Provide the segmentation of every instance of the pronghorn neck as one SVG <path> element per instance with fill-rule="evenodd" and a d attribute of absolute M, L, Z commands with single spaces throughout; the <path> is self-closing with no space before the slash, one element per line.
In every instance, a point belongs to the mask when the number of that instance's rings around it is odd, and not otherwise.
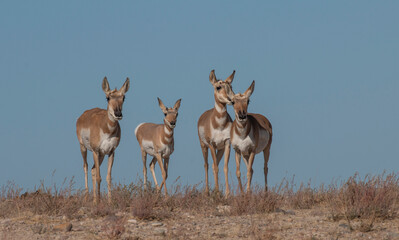
<path fill-rule="evenodd" d="M 228 113 L 227 112 L 226 104 L 220 103 L 219 101 L 215 101 L 215 105 L 214 109 L 220 114 Z"/>
<path fill-rule="evenodd" d="M 247 119 L 248 120 L 244 122 L 240 122 L 236 120 L 235 121 L 235 131 L 239 136 L 243 138 L 250 134 L 249 133 L 251 128 L 249 120 Z"/>
<path fill-rule="evenodd" d="M 226 105 L 217 101 L 215 101 L 214 113 L 212 117 L 213 118 L 211 122 L 212 122 L 212 126 L 216 129 L 224 129 L 228 123 L 229 121 Z"/>
<path fill-rule="evenodd" d="M 106 123 L 107 121 L 107 126 L 110 132 L 113 132 L 116 128 L 116 127 L 118 124 L 118 120 L 114 119 L 112 115 L 110 114 L 108 110 L 107 111 L 107 116 Z"/>
<path fill-rule="evenodd" d="M 165 123 L 163 126 L 163 132 L 164 134 L 160 137 L 163 139 L 161 139 L 164 144 L 170 144 L 173 140 L 173 129 Z"/>

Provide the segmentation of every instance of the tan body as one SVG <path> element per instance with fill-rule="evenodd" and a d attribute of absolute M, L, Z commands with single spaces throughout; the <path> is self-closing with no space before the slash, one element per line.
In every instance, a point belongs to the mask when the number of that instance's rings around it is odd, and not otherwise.
<path fill-rule="evenodd" d="M 215 182 L 215 190 L 219 192 L 218 175 L 218 165 L 224 154 L 225 157 L 224 170 L 226 186 L 226 196 L 229 195 L 228 172 L 228 166 L 230 151 L 230 131 L 232 124 L 232 120 L 227 111 L 226 104 L 230 104 L 233 96 L 231 85 L 234 77 L 235 71 L 224 81 L 217 81 L 213 70 L 210 75 L 210 81 L 214 87 L 215 107 L 203 113 L 198 120 L 198 133 L 205 164 L 204 165 L 205 170 L 206 192 L 209 193 L 208 170 L 208 150 L 209 148 L 213 159 L 213 170 Z"/>
<path fill-rule="evenodd" d="M 144 186 L 147 187 L 147 171 L 146 162 L 147 154 L 154 156 L 150 164 L 150 169 L 156 186 L 160 191 L 164 185 L 165 189 L 165 196 L 167 193 L 166 180 L 168 176 L 168 169 L 170 156 L 174 150 L 174 139 L 173 135 L 181 99 L 178 100 L 173 108 L 166 108 L 161 101 L 158 97 L 159 104 L 165 115 L 164 124 L 144 123 L 137 126 L 135 130 L 135 134 L 140 146 L 142 155 L 144 180 Z M 155 165 L 157 161 L 161 169 L 163 180 L 159 188 L 155 173 Z"/>
<path fill-rule="evenodd" d="M 127 79 L 123 87 L 119 91 L 115 90 L 109 90 L 109 86 L 105 77 L 103 83 L 103 88 L 107 95 L 108 102 L 108 106 L 107 110 L 98 108 L 91 109 L 84 112 L 78 119 L 76 125 L 76 131 L 84 163 L 85 180 L 86 194 L 88 191 L 88 175 L 87 150 L 92 151 L 94 163 L 91 171 L 92 175 L 94 200 L 96 203 L 100 194 L 100 186 L 101 180 L 100 171 L 100 167 L 106 154 L 109 156 L 108 161 L 107 181 L 108 185 L 108 199 L 111 200 L 111 174 L 114 158 L 115 150 L 119 144 L 121 135 L 121 131 L 118 120 L 122 119 L 122 107 L 124 94 L 129 89 L 129 80 Z"/>
<path fill-rule="evenodd" d="M 272 138 L 272 126 L 268 119 L 262 115 L 247 113 L 247 109 L 249 101 L 249 97 L 252 93 L 254 89 L 254 82 L 244 94 L 236 94 L 234 98 L 234 107 L 236 118 L 233 123 L 231 134 L 231 145 L 235 151 L 236 167 L 236 174 L 238 179 L 240 190 L 243 191 L 241 180 L 240 165 L 241 157 L 242 155 L 247 168 L 247 178 L 248 182 L 247 187 L 247 191 L 250 191 L 250 187 L 253 173 L 253 164 L 255 155 L 263 151 L 264 159 L 265 188 L 267 191 L 267 185 L 268 163 Z"/>

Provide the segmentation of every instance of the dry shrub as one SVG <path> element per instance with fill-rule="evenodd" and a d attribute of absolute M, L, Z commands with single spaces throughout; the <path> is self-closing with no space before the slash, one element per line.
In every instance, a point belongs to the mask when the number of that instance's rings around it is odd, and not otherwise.
<path fill-rule="evenodd" d="M 399 177 L 395 174 L 391 174 L 387 175 L 383 174 L 375 176 L 366 175 L 362 180 L 358 174 L 351 177 L 340 187 L 332 187 L 333 194 L 330 194 L 331 197 L 329 201 L 333 219 L 345 218 L 348 222 L 349 226 L 354 230 L 353 220 L 359 220 L 360 222 L 356 228 L 356 229 L 364 232 L 371 231 L 374 223 L 376 219 L 386 219 L 395 217 L 398 212 L 399 186 Z"/>
<path fill-rule="evenodd" d="M 239 193 L 238 190 L 236 195 L 230 197 L 229 205 L 231 206 L 230 214 L 235 215 L 239 215 L 261 213 L 267 213 L 275 211 L 279 207 L 281 200 L 279 195 L 275 191 L 275 189 L 266 192 L 261 188 L 259 186 L 255 186 L 251 193 Z"/>
<path fill-rule="evenodd" d="M 79 191 L 74 191 L 73 188 L 74 182 L 72 178 L 67 186 L 64 186 L 66 182 L 66 178 L 64 181 L 61 188 L 57 188 L 55 184 L 51 187 L 45 187 L 43 180 L 41 183 L 41 187 L 33 192 L 21 194 L 21 188 L 18 187 L 11 183 L 2 188 L 2 193 L 0 206 L 3 217 L 13 215 L 19 215 L 23 213 L 54 215 L 63 215 L 70 217 L 77 212 L 81 205 L 82 196 Z"/>
<path fill-rule="evenodd" d="M 295 175 L 290 182 L 284 178 L 281 183 L 279 187 L 277 192 L 281 195 L 284 200 L 285 204 L 289 207 L 297 209 L 309 209 L 315 206 L 324 202 L 328 199 L 329 194 L 329 190 L 325 188 L 323 184 L 318 187 L 312 187 L 310 179 L 307 184 L 301 183 L 298 189 L 294 181 Z"/>
<path fill-rule="evenodd" d="M 15 205 L 15 203 L 16 199 L 20 196 L 22 189 L 13 182 L 9 181 L 8 181 L 6 185 L 1 187 L 0 198 L 0 217 L 6 217 L 14 214 L 17 209 Z"/>

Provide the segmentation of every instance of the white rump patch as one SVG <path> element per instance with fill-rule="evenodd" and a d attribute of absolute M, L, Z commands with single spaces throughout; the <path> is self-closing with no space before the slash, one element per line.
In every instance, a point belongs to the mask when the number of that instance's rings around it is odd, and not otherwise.
<path fill-rule="evenodd" d="M 135 134 L 137 137 L 137 132 L 140 126 L 144 124 L 145 123 L 140 123 L 135 129 Z"/>

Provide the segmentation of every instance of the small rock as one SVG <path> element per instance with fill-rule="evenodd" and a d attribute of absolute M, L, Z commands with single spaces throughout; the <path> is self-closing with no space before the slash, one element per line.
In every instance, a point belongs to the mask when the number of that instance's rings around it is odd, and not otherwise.
<path fill-rule="evenodd" d="M 163 226 L 163 223 L 159 222 L 155 222 L 151 224 L 153 227 L 158 227 Z"/>
<path fill-rule="evenodd" d="M 135 224 L 137 223 L 137 220 L 135 219 L 130 219 L 126 222 L 130 223 Z"/>
<path fill-rule="evenodd" d="M 231 206 L 227 206 L 228 205 L 224 206 L 217 206 L 217 209 L 219 213 L 230 213 L 231 209 Z"/>
<path fill-rule="evenodd" d="M 154 235 L 159 236 L 166 236 L 166 229 L 160 228 L 154 230 Z"/>
<path fill-rule="evenodd" d="M 390 239 L 399 239 L 399 233 L 389 232 L 391 233 L 388 233 L 389 240 Z"/>
<path fill-rule="evenodd" d="M 339 223 L 339 227 L 350 229 L 350 226 L 344 223 L 340 224 Z"/>
<path fill-rule="evenodd" d="M 48 230 L 42 225 L 44 224 L 36 224 L 31 226 L 31 231 L 32 229 L 33 233 L 38 234 L 42 234 L 46 232 Z"/>
<path fill-rule="evenodd" d="M 63 223 L 65 224 L 60 224 L 53 227 L 53 230 L 58 231 L 63 231 L 68 232 L 72 230 L 72 224 L 70 223 Z"/>
<path fill-rule="evenodd" d="M 283 213 L 285 215 L 295 215 L 295 212 L 292 210 L 286 210 L 278 208 L 274 211 L 277 213 Z"/>

